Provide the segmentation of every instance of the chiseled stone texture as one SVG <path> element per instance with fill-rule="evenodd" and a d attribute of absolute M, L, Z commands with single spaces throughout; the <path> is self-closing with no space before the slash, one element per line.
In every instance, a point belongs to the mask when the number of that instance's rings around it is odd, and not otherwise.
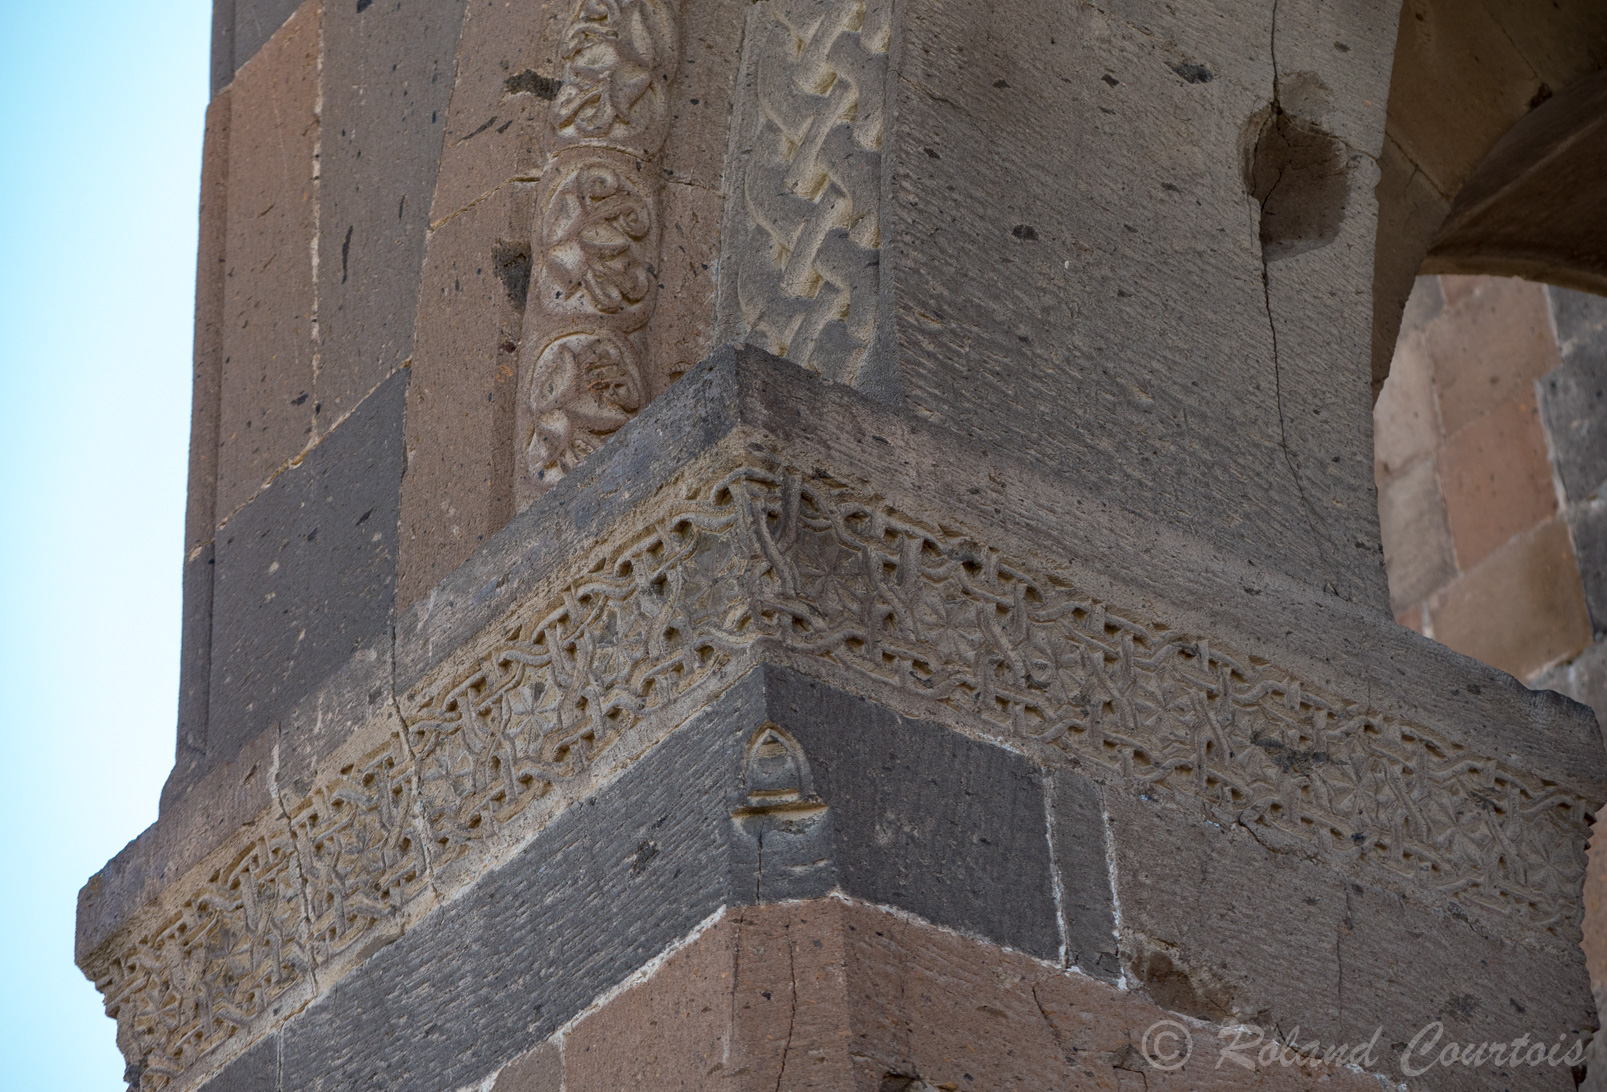
<path fill-rule="evenodd" d="M 1178 1017 L 1141 996 L 998 947 L 856 902 L 816 900 L 734 911 L 675 955 L 648 980 L 633 986 L 578 1022 L 562 1039 L 562 1081 L 567 1092 L 612 1092 L 618 1088 L 862 1092 L 980 1089 L 1034 1092 L 1050 1089 L 1377 1089 L 1379 1076 L 1339 1068 L 1314 1074 L 1272 1063 L 1252 1070 L 1218 1063 L 1221 1041 L 1214 1026 L 1189 1022 L 1196 1053 L 1179 1072 L 1164 1072 L 1145 1063 L 1138 1045 L 1156 1021 Z"/>
<path fill-rule="evenodd" d="M 530 183 L 509 183 L 435 228 L 430 235 L 420 291 L 418 339 L 410 372 L 407 423 L 408 472 L 403 482 L 397 597 L 401 607 L 415 602 L 480 548 L 514 513 L 515 408 L 518 354 L 530 272 Z"/>
<path fill-rule="evenodd" d="M 208 765 L 228 759 L 249 739 L 282 718 L 291 707 L 361 649 L 390 639 L 402 457 L 402 422 L 408 374 L 394 375 L 298 465 L 282 474 L 218 533 Z"/>
<path fill-rule="evenodd" d="M 1510 1039 L 1520 1032 L 1582 1032 L 1594 1025 L 1594 1013 L 1581 953 L 1575 946 L 1527 944 L 1493 937 L 1455 910 L 1422 908 L 1389 891 L 1341 876 L 1291 854 L 1275 852 L 1242 826 L 1226 827 L 1193 817 L 1187 804 L 1163 793 L 1107 791 L 1125 959 L 1140 987 L 1164 1007 L 1212 1022 L 1245 1022 L 1303 1029 L 1328 1041 L 1365 1039 L 1380 1025 L 1388 1042 L 1404 1042 L 1431 1020 L 1444 1020 L 1449 1036 L 1459 1041 Z"/>
<path fill-rule="evenodd" d="M 315 394 L 319 432 L 328 430 L 412 354 L 422 261 L 457 54 L 465 0 L 438 3 L 331 3 L 325 14 L 321 159 L 317 245 L 319 268 L 318 308 L 320 364 Z"/>
<path fill-rule="evenodd" d="M 1274 32 L 1271 7 L 940 2 L 906 10 L 889 148 L 890 201 L 882 246 L 899 364 L 886 385 L 914 411 L 947 427 L 1078 476 L 1096 493 L 1318 587 L 1381 611 L 1387 602 L 1371 477 L 1368 299 L 1375 231 L 1376 158 L 1382 144 L 1394 12 L 1383 2 L 1332 7 L 1283 3 Z M 1289 205 L 1322 209 L 1313 223 L 1285 238 L 1257 219 L 1245 175 L 1245 149 L 1276 129 L 1275 94 L 1287 115 L 1322 133 L 1332 172 L 1289 190 Z"/>
<path fill-rule="evenodd" d="M 231 85 L 226 244 L 227 287 L 223 330 L 215 521 L 219 522 L 246 502 L 310 440 L 314 420 L 314 266 L 311 246 L 317 217 L 317 150 L 319 145 L 320 7 L 310 4 L 299 11 L 241 71 Z"/>

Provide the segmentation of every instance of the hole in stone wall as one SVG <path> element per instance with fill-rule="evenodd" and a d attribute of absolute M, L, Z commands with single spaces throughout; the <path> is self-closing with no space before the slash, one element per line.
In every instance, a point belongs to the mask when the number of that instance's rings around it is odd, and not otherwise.
<path fill-rule="evenodd" d="M 499 240 L 493 250 L 493 261 L 496 272 L 503 285 L 510 303 L 522 311 L 526 307 L 532 265 L 531 246 L 528 241 Z"/>
<path fill-rule="evenodd" d="M 1313 122 L 1296 116 L 1275 104 L 1251 118 L 1246 135 L 1254 134 L 1253 142 L 1246 140 L 1245 189 L 1261 206 L 1260 239 L 1265 260 L 1276 260 L 1328 245 L 1338 234 L 1349 192 L 1349 158 L 1342 142 Z"/>

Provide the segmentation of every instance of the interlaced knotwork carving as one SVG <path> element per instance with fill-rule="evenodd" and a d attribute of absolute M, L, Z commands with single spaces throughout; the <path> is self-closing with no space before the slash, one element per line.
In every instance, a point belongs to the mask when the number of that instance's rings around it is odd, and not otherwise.
<path fill-rule="evenodd" d="M 655 310 L 660 244 L 660 184 L 656 162 L 668 129 L 668 96 L 679 59 L 677 0 L 577 0 L 562 45 L 565 79 L 550 111 L 552 153 L 542 174 L 533 252 L 538 261 L 530 291 L 522 351 L 520 416 L 525 456 L 520 492 L 526 502 L 548 489 L 634 415 L 645 401 L 641 371 L 642 331 Z"/>
<path fill-rule="evenodd" d="M 752 151 L 742 161 L 739 191 L 746 228 L 727 249 L 736 267 L 736 298 L 746 340 L 841 382 L 852 382 L 871 347 L 876 319 L 879 278 L 881 153 L 891 30 L 891 0 L 766 0 L 751 47 L 756 97 Z"/>
<path fill-rule="evenodd" d="M 743 660 L 760 640 L 795 663 L 824 662 L 877 698 L 903 694 L 969 728 L 1109 782 L 1182 797 L 1222 826 L 1243 826 L 1261 842 L 1420 898 L 1446 899 L 1576 943 L 1591 810 L 1584 798 L 1422 726 L 1378 713 L 1365 698 L 1315 690 L 1285 669 L 1094 598 L 1063 575 L 1007 557 L 977 538 L 912 515 L 853 486 L 768 463 L 739 467 L 685 494 L 596 554 L 589 569 L 499 625 L 463 668 L 446 669 L 402 704 L 407 729 L 288 808 L 285 833 L 249 841 L 224 866 L 174 889 L 184 901 L 141 917 L 89 959 L 129 1060 L 146 1064 L 145 1087 L 156 1088 L 248 1024 L 259 1034 L 268 1002 L 332 963 L 391 919 L 405 919 L 442 865 L 473 856 L 493 832 L 523 838 L 516 821 L 557 787 L 588 774 L 642 718 Z"/>

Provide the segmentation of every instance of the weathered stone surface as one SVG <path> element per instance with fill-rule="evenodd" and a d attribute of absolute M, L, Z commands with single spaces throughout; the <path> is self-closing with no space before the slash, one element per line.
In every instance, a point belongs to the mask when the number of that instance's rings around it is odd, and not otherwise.
<path fill-rule="evenodd" d="M 506 1066 L 499 1072 L 490 1092 L 562 1092 L 564 1075 L 562 1050 L 555 1044 L 547 1042 Z"/>
<path fill-rule="evenodd" d="M 1421 457 L 1378 485 L 1380 529 L 1388 572 L 1392 610 L 1400 612 L 1419 602 L 1454 578 L 1458 569 L 1435 457 Z"/>
<path fill-rule="evenodd" d="M 1569 659 L 1589 645 L 1592 633 L 1580 578 L 1565 520 L 1555 517 L 1505 544 L 1472 572 L 1466 573 L 1438 594 L 1429 606 L 1436 640 L 1462 653 L 1525 679 L 1561 660 Z M 1502 624 L 1491 626 L 1490 619 L 1500 619 Z"/>
<path fill-rule="evenodd" d="M 295 14 L 278 35 L 241 70 L 231 87 L 226 250 L 227 282 L 218 445 L 216 518 L 219 522 L 246 502 L 309 442 L 315 413 L 313 318 L 315 293 L 312 251 L 320 137 L 319 115 L 320 9 L 312 4 Z"/>
<path fill-rule="evenodd" d="M 1607 498 L 1597 494 L 1586 502 L 1569 505 L 1568 522 L 1583 585 L 1586 602 L 1594 630 L 1598 633 L 1607 632 Z"/>
<path fill-rule="evenodd" d="M 1384 1044 L 1405 1043 L 1423 1026 L 1440 1019 L 1456 1041 L 1510 1040 L 1523 1030 L 1552 1041 L 1558 1033 L 1580 1034 L 1595 1022 L 1580 951 L 1560 944 L 1533 946 L 1497 940 L 1456 915 L 1411 906 L 1389 891 L 1347 880 L 1290 854 L 1275 852 L 1242 829 L 1204 823 L 1150 793 L 1108 792 L 1125 960 L 1144 991 L 1163 1007 L 1214 1022 L 1243 1021 L 1288 1030 L 1294 1025 L 1326 1042 L 1364 1041 L 1381 1026 Z M 1466 999 L 1477 967 L 1477 996 Z M 1567 1088 L 1567 1070 L 1550 1075 Z"/>
<path fill-rule="evenodd" d="M 1050 792 L 1051 834 L 1057 872 L 1066 964 L 1094 977 L 1114 982 L 1122 976 L 1116 934 L 1110 861 L 1102 790 L 1096 783 L 1065 770 L 1053 774 Z"/>
<path fill-rule="evenodd" d="M 403 459 L 402 426 L 407 379 L 404 371 L 388 381 L 296 467 L 285 472 L 219 532 L 217 555 L 208 764 L 221 761 L 258 733 L 281 719 L 294 704 L 362 649 L 388 642 L 394 591 L 397 522 Z"/>
<path fill-rule="evenodd" d="M 1381 488 L 1384 478 L 1401 471 L 1416 458 L 1434 454 L 1441 436 L 1441 431 L 1433 379 L 1433 371 L 1423 331 L 1416 324 L 1403 327 L 1402 337 L 1396 347 L 1389 375 L 1374 405 L 1374 445 L 1375 475 Z M 1434 278 L 1424 278 L 1422 284 L 1437 284 Z"/>
<path fill-rule="evenodd" d="M 1533 383 L 1560 363 L 1543 287 L 1528 282 L 1497 278 L 1469 279 L 1469 295 L 1452 297 L 1455 278 L 1445 277 L 1447 306 L 1425 330 L 1433 362 L 1441 416 L 1446 436 L 1452 438 L 1462 429 L 1508 400 L 1533 404 Z"/>
<path fill-rule="evenodd" d="M 256 56 L 258 52 L 298 9 L 306 0 L 227 0 L 227 6 L 232 8 L 233 23 L 232 34 L 232 63 L 236 71 Z"/>
<path fill-rule="evenodd" d="M 765 668 L 769 718 L 793 733 L 813 769 L 815 789 L 831 814 L 837 878 L 844 890 L 867 901 L 901 906 L 932 922 L 987 937 L 1042 958 L 1056 958 L 1060 943 L 1053 892 L 1042 774 L 1030 761 L 1007 750 L 972 740 L 941 726 L 905 719 L 882 707 L 789 672 Z"/>
<path fill-rule="evenodd" d="M 430 217 L 436 227 L 514 178 L 538 179 L 547 153 L 545 138 L 548 113 L 562 80 L 556 54 L 570 3 L 512 4 L 486 0 L 473 0 L 465 5 L 459 64 L 453 77 L 449 110 L 444 111 L 443 140 Z M 420 333 L 428 332 L 428 323 L 420 321 Z"/>
<path fill-rule="evenodd" d="M 208 1092 L 281 1092 L 280 1073 L 280 1038 L 276 1033 L 262 1040 L 209 1079 L 205 1085 Z"/>
<path fill-rule="evenodd" d="M 1563 364 L 1542 379 L 1539 385 L 1541 410 L 1569 504 L 1582 503 L 1594 495 L 1607 478 L 1607 301 L 1597 296 L 1552 287 L 1548 289 Z"/>
<path fill-rule="evenodd" d="M 219 426 L 227 297 L 228 175 L 231 108 L 227 90 L 208 105 L 202 164 L 193 359 L 192 414 L 185 526 L 183 605 L 176 767 L 184 770 L 201 758 L 206 741 L 212 607 L 213 532 L 216 525 Z"/>
<path fill-rule="evenodd" d="M 1368 327 L 1329 309 L 1369 287 L 1374 171 L 1366 157 L 1336 152 L 1346 195 L 1334 235 L 1267 267 L 1254 224 L 1247 229 L 1241 142 L 1258 131 L 1274 95 L 1269 10 L 1208 19 L 1145 5 L 1142 17 L 1119 9 L 940 4 L 909 12 L 895 111 L 891 219 L 882 262 L 894 280 L 896 337 L 910 409 L 953 429 L 1078 474 L 1096 492 L 1319 586 L 1382 610 L 1385 590 L 1371 491 L 1366 367 Z M 1331 49 L 1332 68 L 1305 80 L 1314 109 L 1322 101 L 1385 100 L 1376 63 L 1379 23 L 1347 12 L 1349 55 Z M 1199 65 L 1212 76 L 1190 82 L 1176 66 Z M 1326 113 L 1309 122 L 1326 132 L 1340 117 Z M 1056 139 L 1045 146 L 1042 124 L 1055 117 Z"/>
<path fill-rule="evenodd" d="M 327 11 L 318 226 L 320 366 L 316 388 L 317 429 L 325 433 L 412 354 L 424 248 L 460 34 L 465 0 L 439 4 L 335 4 Z"/>
<path fill-rule="evenodd" d="M 1469 572 L 1513 537 L 1550 518 L 1558 510 L 1546 440 L 1533 399 L 1513 399 L 1498 405 L 1448 439 L 1440 459 L 1445 508 L 1460 569 Z"/>
<path fill-rule="evenodd" d="M 518 354 L 530 268 L 530 184 L 512 182 L 439 226 L 430 235 L 420 292 L 418 341 L 410 371 L 407 422 L 408 473 L 403 481 L 401 547 L 398 563 L 398 604 L 405 606 L 418 600 L 469 557 L 512 517 L 514 510 L 515 412 Z"/>

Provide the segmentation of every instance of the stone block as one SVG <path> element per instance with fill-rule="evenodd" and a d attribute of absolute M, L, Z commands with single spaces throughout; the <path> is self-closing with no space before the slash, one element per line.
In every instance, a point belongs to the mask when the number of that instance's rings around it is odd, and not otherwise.
<path fill-rule="evenodd" d="M 1607 479 L 1607 302 L 1595 295 L 1548 287 L 1563 364 L 1539 382 L 1540 406 L 1550 443 L 1569 503 L 1578 504 L 1592 497 Z"/>
<path fill-rule="evenodd" d="M 1589 645 L 1592 633 L 1579 573 L 1564 519 L 1555 517 L 1502 546 L 1473 571 L 1465 573 L 1430 601 L 1429 608 L 1435 639 L 1457 651 L 1525 679 L 1557 662 L 1571 657 Z"/>
<path fill-rule="evenodd" d="M 533 195 L 529 184 L 510 184 L 438 226 L 430 235 L 420 291 L 418 340 L 410 370 L 407 427 L 408 472 L 403 481 L 401 547 L 398 564 L 398 604 L 406 606 L 424 596 L 512 518 L 518 352 L 529 274 L 529 216 Z"/>
<path fill-rule="evenodd" d="M 1388 378 L 1381 389 L 1373 410 L 1375 476 L 1380 484 L 1390 475 L 1400 472 L 1415 459 L 1433 455 L 1442 440 L 1433 382 L 1433 371 L 1421 330 L 1404 327 L 1395 351 Z"/>
<path fill-rule="evenodd" d="M 319 433 L 327 431 L 412 354 L 422 263 L 459 43 L 465 0 L 438 4 L 336 4 L 327 8 L 318 229 L 320 364 L 315 395 Z"/>
<path fill-rule="evenodd" d="M 232 42 L 233 66 L 235 71 L 250 61 L 300 7 L 305 6 L 309 9 L 320 8 L 319 0 L 228 0 L 233 19 Z"/>
<path fill-rule="evenodd" d="M 564 1084 L 563 1051 L 555 1044 L 547 1042 L 505 1066 L 498 1074 L 490 1092 L 563 1092 Z"/>
<path fill-rule="evenodd" d="M 1050 798 L 1051 832 L 1057 873 L 1066 965 L 1093 977 L 1116 982 L 1121 976 L 1105 815 L 1101 790 L 1096 783 L 1067 771 L 1057 771 L 1051 779 Z"/>
<path fill-rule="evenodd" d="M 712 195 L 723 194 L 730 121 L 742 57 L 744 30 L 750 0 L 704 0 L 681 6 L 681 66 L 673 82 L 669 130 L 659 164 L 665 181 L 698 187 Z M 669 233 L 665 234 L 665 258 L 669 259 Z M 718 214 L 710 219 L 711 228 L 718 224 Z"/>
<path fill-rule="evenodd" d="M 231 96 L 227 90 L 216 97 L 207 107 L 202 159 L 193 352 L 192 402 L 184 549 L 187 556 L 211 541 L 216 522 L 219 420 L 228 293 L 228 197 Z"/>
<path fill-rule="evenodd" d="M 213 0 L 210 42 L 209 80 L 211 92 L 215 96 L 225 88 L 234 75 L 235 67 L 233 58 L 234 12 L 234 0 Z"/>
<path fill-rule="evenodd" d="M 205 1083 L 206 1092 L 282 1092 L 279 1068 L 279 1035 L 268 1036 L 226 1065 Z"/>
<path fill-rule="evenodd" d="M 208 762 L 212 764 L 276 721 L 355 654 L 389 643 L 394 591 L 396 540 L 403 461 L 402 427 L 407 374 L 394 375 L 296 467 L 286 471 L 219 531 L 217 554 Z"/>
<path fill-rule="evenodd" d="M 1162 1007 L 1215 1023 L 1247 1022 L 1333 1041 L 1365 1041 L 1380 1027 L 1385 1050 L 1405 1044 L 1422 1026 L 1439 1019 L 1457 1041 L 1512 1039 L 1520 1030 L 1542 1035 L 1577 1034 L 1592 1026 L 1594 1015 L 1580 951 L 1561 944 L 1528 944 L 1495 937 L 1454 912 L 1410 903 L 1396 894 L 1334 873 L 1296 855 L 1276 852 L 1257 839 L 1253 819 L 1230 829 L 1200 820 L 1155 794 L 1116 790 L 1107 793 L 1122 921 L 1124 956 L 1140 988 Z"/>
<path fill-rule="evenodd" d="M 1451 534 L 1434 457 L 1421 457 L 1379 484 L 1378 490 L 1380 527 L 1389 581 L 1392 610 L 1403 612 L 1452 580 L 1457 572 Z"/>
<path fill-rule="evenodd" d="M 314 268 L 309 244 L 315 230 L 320 44 L 319 7 L 311 4 L 299 12 L 237 75 L 231 87 L 226 251 L 227 279 L 218 446 L 216 518 L 220 521 L 244 503 L 309 442 L 314 416 Z"/>
<path fill-rule="evenodd" d="M 1570 505 L 1567 518 L 1583 585 L 1587 606 L 1594 630 L 1599 633 L 1607 632 L 1607 498 L 1599 495 L 1586 502 Z"/>
<path fill-rule="evenodd" d="M 1552 516 L 1558 510 L 1549 456 L 1539 415 L 1531 399 L 1513 400 L 1501 403 L 1448 439 L 1440 460 L 1444 504 L 1460 569 L 1469 572 L 1514 536 L 1527 531 Z"/>
<path fill-rule="evenodd" d="M 764 668 L 770 717 L 798 740 L 813 772 L 815 791 L 828 807 L 834 831 L 834 861 L 841 888 L 867 901 L 900 906 L 932 922 L 987 937 L 1042 958 L 1055 958 L 1060 948 L 1045 812 L 1043 777 L 1034 764 L 1011 751 L 973 740 L 938 725 L 902 718 L 887 709 L 790 672 Z"/>
<path fill-rule="evenodd" d="M 1425 324 L 1445 303 L 1436 277 L 1419 277 L 1422 257 L 1448 212 L 1449 202 L 1415 166 L 1397 143 L 1386 139 L 1379 161 L 1380 181 L 1376 191 L 1378 202 L 1378 235 L 1374 250 L 1372 359 L 1372 388 L 1376 398 L 1389 373 L 1403 325 L 1404 311 L 1419 294 L 1419 286 L 1430 285 L 1424 292 L 1433 299 L 1432 313 L 1421 316 Z"/>
<path fill-rule="evenodd" d="M 1453 439 L 1462 428 L 1509 400 L 1533 403 L 1533 382 L 1560 364 L 1544 290 L 1537 284 L 1508 278 L 1480 278 L 1465 297 L 1453 288 L 1456 278 L 1441 277 L 1448 297 L 1446 309 L 1425 330 L 1434 369 L 1444 435 Z"/>
<path fill-rule="evenodd" d="M 655 313 L 647 329 L 648 357 L 654 362 L 653 373 L 659 393 L 671 380 L 692 369 L 713 350 L 720 230 L 724 200 L 716 190 L 670 182 L 662 190 L 663 231 L 659 267 L 660 293 Z"/>
<path fill-rule="evenodd" d="M 547 152 L 548 116 L 562 78 L 559 44 L 573 4 L 567 1 L 544 4 L 509 4 L 480 0 L 466 4 L 459 63 L 454 78 L 449 109 L 444 112 L 443 143 L 430 216 L 436 226 L 514 178 L 539 179 Z M 421 321 L 421 334 L 429 328 Z"/>
<path fill-rule="evenodd" d="M 977 440 L 1075 475 L 1145 518 L 1165 519 L 1341 596 L 1382 609 L 1387 601 L 1370 490 L 1369 325 L 1330 311 L 1371 278 L 1373 166 L 1340 154 L 1343 200 L 1331 203 L 1334 235 L 1267 268 L 1257 234 L 1244 227 L 1246 188 L 1241 152 L 1247 126 L 1273 99 L 1270 56 L 1229 42 L 1272 42 L 1268 12 L 1235 8 L 1217 20 L 1147 4 L 1138 26 L 1105 9 L 942 3 L 911 11 L 905 22 L 902 68 L 894 84 L 889 196 L 881 255 L 900 370 L 894 382 L 910 412 Z M 1384 94 L 1359 67 L 1352 79 L 1327 84 L 1335 100 Z M 1346 41 L 1365 53 L 1378 29 L 1358 20 Z M 1180 76 L 1178 66 L 1202 65 L 1210 80 Z M 1139 27 L 1167 25 L 1166 46 Z M 1045 145 L 1043 118 L 1055 118 L 1055 139 Z"/>

